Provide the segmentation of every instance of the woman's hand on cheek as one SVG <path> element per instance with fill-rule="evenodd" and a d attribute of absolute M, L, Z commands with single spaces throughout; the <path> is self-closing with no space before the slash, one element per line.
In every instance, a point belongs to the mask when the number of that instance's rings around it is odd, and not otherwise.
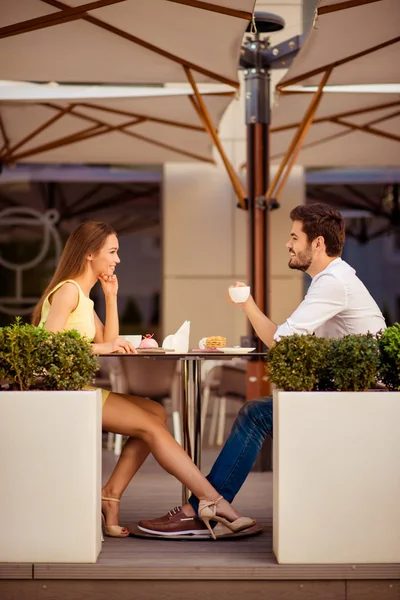
<path fill-rule="evenodd" d="M 101 284 L 104 294 L 110 296 L 116 296 L 118 292 L 118 282 L 117 278 L 115 274 L 111 275 L 107 275 L 103 273 L 101 273 L 98 278 Z"/>

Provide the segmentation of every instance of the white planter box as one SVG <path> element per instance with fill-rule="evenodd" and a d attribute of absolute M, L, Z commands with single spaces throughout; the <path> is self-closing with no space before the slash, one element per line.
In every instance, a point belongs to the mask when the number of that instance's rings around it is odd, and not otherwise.
<path fill-rule="evenodd" d="M 273 549 L 279 563 L 400 563 L 400 392 L 290 392 L 274 391 L 273 483 L 274 492 L 273 511 Z"/>
<path fill-rule="evenodd" d="M 95 563 L 101 549 L 101 395 L 100 391 L 24 392 L 0 392 L 0 562 Z"/>

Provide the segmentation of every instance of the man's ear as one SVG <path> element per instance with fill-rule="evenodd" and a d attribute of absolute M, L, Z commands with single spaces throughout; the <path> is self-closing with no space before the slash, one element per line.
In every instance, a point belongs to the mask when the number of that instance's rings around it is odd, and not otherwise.
<path fill-rule="evenodd" d="M 324 237 L 322 236 L 318 236 L 316 239 L 316 248 L 320 249 L 324 247 L 325 243 Z"/>

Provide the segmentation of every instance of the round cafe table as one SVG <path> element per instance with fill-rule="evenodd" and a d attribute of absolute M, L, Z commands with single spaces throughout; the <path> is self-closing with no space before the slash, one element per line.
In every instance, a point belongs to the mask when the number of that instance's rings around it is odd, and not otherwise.
<path fill-rule="evenodd" d="M 183 447 L 196 465 L 201 469 L 201 366 L 203 361 L 212 360 L 218 360 L 225 361 L 237 358 L 253 360 L 259 357 L 266 357 L 265 353 L 258 353 L 254 352 L 244 353 L 238 348 L 237 352 L 233 350 L 228 353 L 220 351 L 216 352 L 195 350 L 186 353 L 151 351 L 142 350 L 136 354 L 127 354 L 115 353 L 101 356 L 116 357 L 126 360 L 178 360 L 182 361 L 181 376 L 181 410 L 183 437 Z M 182 502 L 186 503 L 187 499 L 190 494 L 189 490 L 183 485 L 182 494 Z"/>

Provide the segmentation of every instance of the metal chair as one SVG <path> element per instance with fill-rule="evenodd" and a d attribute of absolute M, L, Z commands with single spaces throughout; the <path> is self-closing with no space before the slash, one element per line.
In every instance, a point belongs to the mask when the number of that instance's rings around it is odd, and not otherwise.
<path fill-rule="evenodd" d="M 210 398 L 214 398 L 208 441 L 209 445 L 223 446 L 226 422 L 226 410 L 227 398 L 236 399 L 243 403 L 246 401 L 246 361 L 239 359 L 230 361 L 220 363 L 210 370 L 206 377 L 203 392 L 202 415 L 202 431 L 203 433 Z"/>

